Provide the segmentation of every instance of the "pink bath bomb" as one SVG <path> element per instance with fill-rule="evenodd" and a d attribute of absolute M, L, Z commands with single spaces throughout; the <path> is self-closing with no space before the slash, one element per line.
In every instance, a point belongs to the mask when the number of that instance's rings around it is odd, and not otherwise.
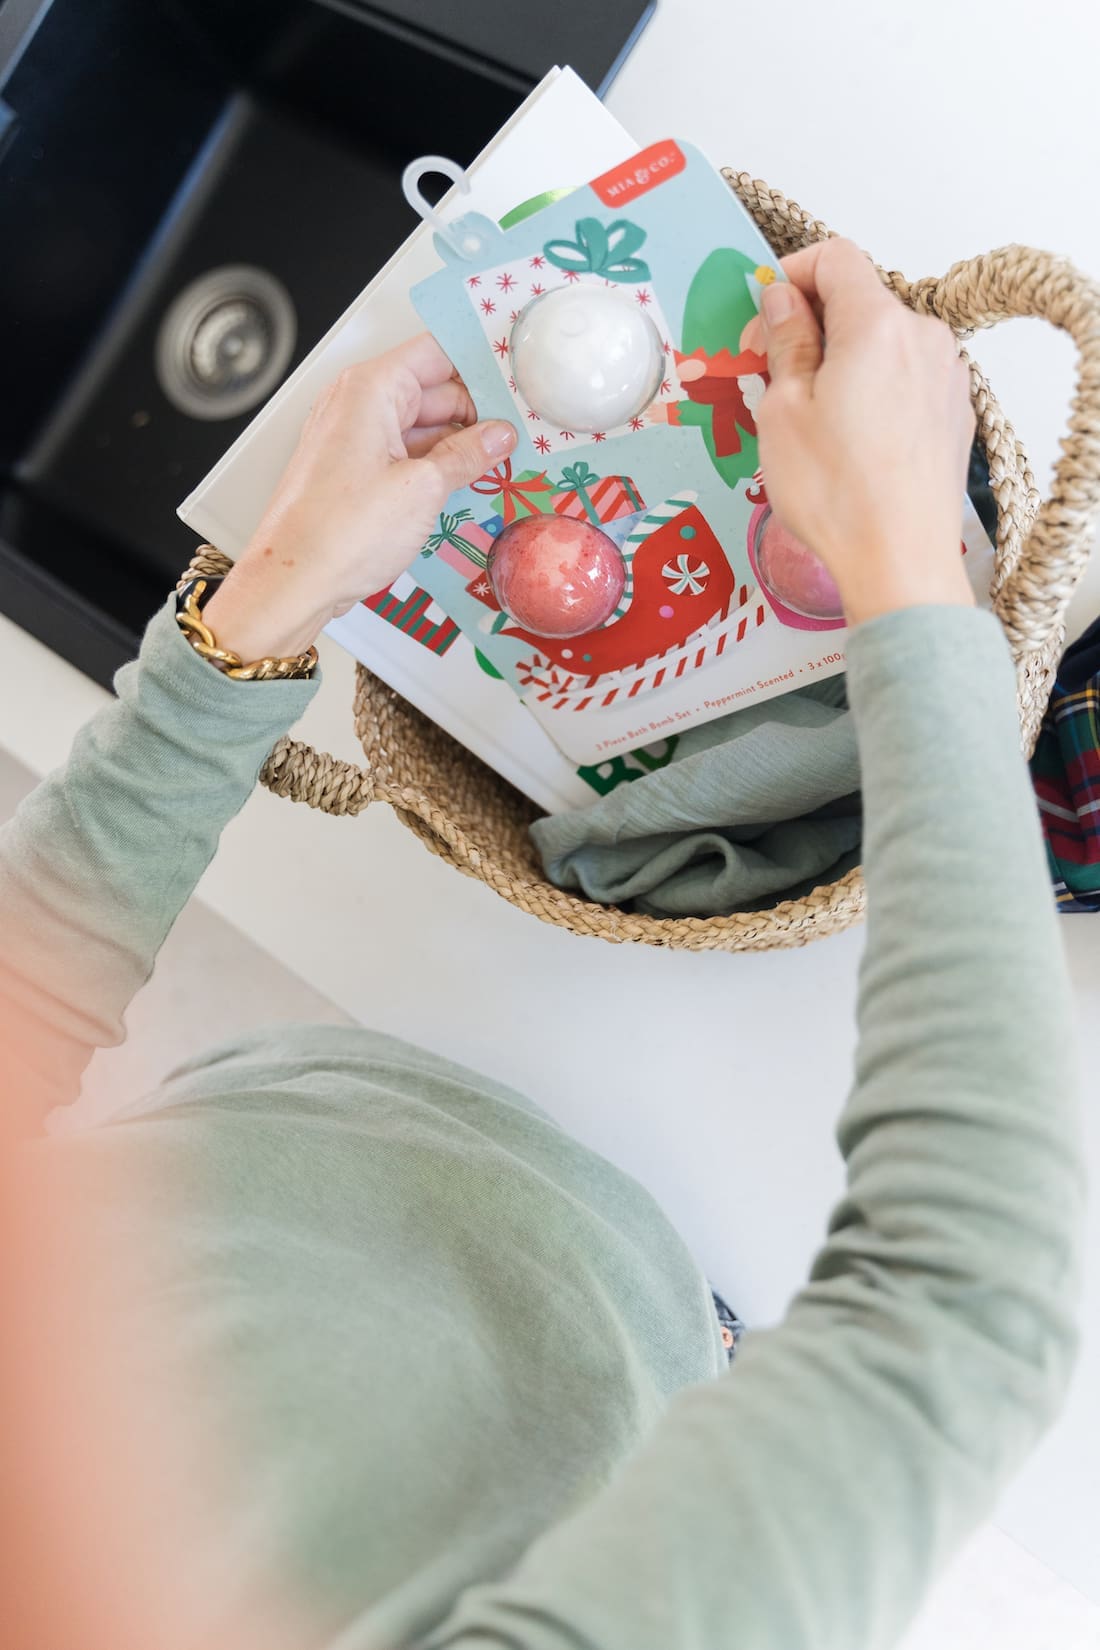
<path fill-rule="evenodd" d="M 544 637 L 569 637 L 584 634 L 605 622 L 617 607 L 625 586 L 625 565 L 619 549 L 605 533 L 587 522 L 551 514 L 540 514 L 515 521 L 501 531 L 488 555 L 487 571 L 495 596 L 502 609 L 523 629 Z"/>
<path fill-rule="evenodd" d="M 756 554 L 761 580 L 778 600 L 802 616 L 822 620 L 843 617 L 843 607 L 839 591 L 834 580 L 822 561 L 777 521 L 774 515 L 769 512 L 760 531 L 756 546 Z"/>

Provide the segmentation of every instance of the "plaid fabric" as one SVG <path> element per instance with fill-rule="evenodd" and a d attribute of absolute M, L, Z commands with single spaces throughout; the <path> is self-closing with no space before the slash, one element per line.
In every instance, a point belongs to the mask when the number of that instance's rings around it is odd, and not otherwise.
<path fill-rule="evenodd" d="M 732 1364 L 736 1356 L 739 1344 L 745 1331 L 745 1325 L 717 1292 L 712 1289 L 712 1296 L 720 1327 L 728 1363 Z"/>
<path fill-rule="evenodd" d="M 1064 654 L 1031 765 L 1058 906 L 1062 912 L 1100 912 L 1100 618 Z"/>

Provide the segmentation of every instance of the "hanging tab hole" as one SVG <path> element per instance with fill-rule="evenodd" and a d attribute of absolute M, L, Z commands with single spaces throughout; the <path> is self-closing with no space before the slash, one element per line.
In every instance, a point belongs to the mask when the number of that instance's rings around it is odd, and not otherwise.
<path fill-rule="evenodd" d="M 460 242 L 453 225 L 448 225 L 433 205 L 426 200 L 421 188 L 421 180 L 433 174 L 439 174 L 448 179 L 462 195 L 470 192 L 470 183 L 465 171 L 456 163 L 444 157 L 432 155 L 408 163 L 402 176 L 402 189 L 406 199 L 416 213 L 458 257 L 467 258 L 479 249 L 481 242 L 476 240 L 471 247 L 468 239 Z"/>

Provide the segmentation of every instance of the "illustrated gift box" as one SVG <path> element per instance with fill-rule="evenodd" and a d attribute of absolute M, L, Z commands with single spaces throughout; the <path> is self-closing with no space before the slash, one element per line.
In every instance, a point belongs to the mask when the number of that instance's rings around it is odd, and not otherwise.
<path fill-rule="evenodd" d="M 623 476 L 599 476 L 582 460 L 572 465 L 563 467 L 561 479 L 555 484 L 557 489 L 553 502 L 553 511 L 562 516 L 586 520 L 597 526 L 643 510 L 644 505 L 636 486 L 631 478 Z"/>
<path fill-rule="evenodd" d="M 550 512 L 553 508 L 555 484 L 550 481 L 545 470 L 538 472 L 528 469 L 514 476 L 510 458 L 501 463 L 470 485 L 472 491 L 491 500 L 494 512 L 501 517 L 505 527 L 523 516 Z"/>
<path fill-rule="evenodd" d="M 407 573 L 401 575 L 392 585 L 364 599 L 363 605 L 437 656 L 444 655 L 461 634 L 459 626 L 438 607 L 430 593 L 421 587 Z"/>
<path fill-rule="evenodd" d="M 434 554 L 468 580 L 483 572 L 495 536 L 502 524 L 501 516 L 495 516 L 482 523 L 474 523 L 471 510 L 463 509 L 454 512 L 440 514 L 438 530 L 428 538 L 421 553 L 425 556 Z"/>
<path fill-rule="evenodd" d="M 506 526 L 526 516 L 551 512 L 600 525 L 643 510 L 644 503 L 633 480 L 624 476 L 599 476 L 583 460 L 563 468 L 560 478 L 552 480 L 546 471 L 525 470 L 515 475 L 509 458 L 472 484 L 472 491 L 489 498 L 502 525 Z M 433 539 L 428 547 L 438 548 Z M 471 512 L 461 512 L 467 519 Z"/>

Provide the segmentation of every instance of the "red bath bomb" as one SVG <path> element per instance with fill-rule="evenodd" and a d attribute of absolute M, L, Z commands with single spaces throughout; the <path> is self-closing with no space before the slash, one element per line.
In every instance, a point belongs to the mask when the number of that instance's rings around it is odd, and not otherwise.
<path fill-rule="evenodd" d="M 625 564 L 618 548 L 604 532 L 587 522 L 551 514 L 540 514 L 515 521 L 501 531 L 488 555 L 487 571 L 495 596 L 502 609 L 523 629 L 546 637 L 569 637 L 584 634 L 607 621 L 619 603 L 625 584 Z"/>
<path fill-rule="evenodd" d="M 756 554 L 761 580 L 778 600 L 802 616 L 822 620 L 843 617 L 843 606 L 837 585 L 822 561 L 778 522 L 773 514 L 768 513 L 756 545 Z"/>

